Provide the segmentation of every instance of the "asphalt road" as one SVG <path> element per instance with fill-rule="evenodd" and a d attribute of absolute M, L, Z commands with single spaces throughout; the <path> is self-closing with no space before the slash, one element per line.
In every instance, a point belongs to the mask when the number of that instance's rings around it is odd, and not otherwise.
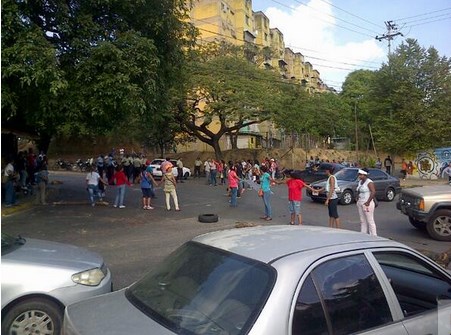
<path fill-rule="evenodd" d="M 108 187 L 106 199 L 110 204 L 91 207 L 89 203 L 83 173 L 51 171 L 50 180 L 62 182 L 49 187 L 49 201 L 52 205 L 42 206 L 32 206 L 29 198 L 22 198 L 22 205 L 17 210 L 9 212 L 2 210 L 2 231 L 10 234 L 69 243 L 85 247 L 101 254 L 112 271 L 115 289 L 123 288 L 138 279 L 151 267 L 160 261 L 173 250 L 193 237 L 211 231 L 234 228 L 238 225 L 254 224 L 263 225 L 281 225 L 289 223 L 289 215 L 287 207 L 287 189 L 285 185 L 274 186 L 272 199 L 273 213 L 273 221 L 267 222 L 258 218 L 263 215 L 263 203 L 254 190 L 247 190 L 239 200 L 237 208 L 230 208 L 225 186 L 208 186 L 205 179 L 190 179 L 178 185 L 178 195 L 181 212 L 166 211 L 164 203 L 164 195 L 161 189 L 157 189 L 157 199 L 153 201 L 154 210 L 143 210 L 141 204 L 141 191 L 138 184 L 126 189 L 125 209 L 112 208 L 115 192 L 114 187 Z M 432 240 L 427 234 L 412 227 L 407 218 L 396 209 L 395 202 L 380 202 L 375 214 L 378 235 L 398 241 L 417 249 L 438 252 L 446 251 L 449 247 L 449 243 Z M 313 202 L 306 196 L 302 203 L 303 222 L 308 225 L 327 226 L 328 222 L 327 207 L 322 204 Z M 358 231 L 360 227 L 356 205 L 339 206 L 339 212 L 343 228 Z M 198 214 L 217 213 L 221 219 L 215 223 L 198 223 Z"/>

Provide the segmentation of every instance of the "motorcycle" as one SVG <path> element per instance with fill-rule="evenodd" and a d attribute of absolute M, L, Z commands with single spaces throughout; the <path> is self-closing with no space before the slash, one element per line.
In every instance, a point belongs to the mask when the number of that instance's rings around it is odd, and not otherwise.
<path fill-rule="evenodd" d="M 90 161 L 91 160 L 83 161 L 80 159 L 79 158 L 76 162 L 76 165 L 81 172 L 85 172 L 88 171 L 91 166 Z"/>
<path fill-rule="evenodd" d="M 73 164 L 67 161 L 61 160 L 63 159 L 58 159 L 55 164 L 58 169 L 68 170 L 69 171 L 73 170 Z"/>

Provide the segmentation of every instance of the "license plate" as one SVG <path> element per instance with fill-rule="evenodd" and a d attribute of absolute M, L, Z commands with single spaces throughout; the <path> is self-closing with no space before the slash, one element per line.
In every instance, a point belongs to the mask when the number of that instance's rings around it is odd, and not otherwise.
<path fill-rule="evenodd" d="M 311 193 L 315 196 L 318 196 L 319 194 L 319 192 L 318 191 L 314 191 Z"/>

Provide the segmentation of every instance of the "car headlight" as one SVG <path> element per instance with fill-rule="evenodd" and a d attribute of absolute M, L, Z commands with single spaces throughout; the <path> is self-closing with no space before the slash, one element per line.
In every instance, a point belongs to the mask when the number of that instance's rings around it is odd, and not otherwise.
<path fill-rule="evenodd" d="M 78 284 L 89 286 L 98 286 L 105 276 L 105 275 L 100 268 L 95 268 L 89 270 L 77 273 L 71 276 L 72 280 L 72 281 Z"/>

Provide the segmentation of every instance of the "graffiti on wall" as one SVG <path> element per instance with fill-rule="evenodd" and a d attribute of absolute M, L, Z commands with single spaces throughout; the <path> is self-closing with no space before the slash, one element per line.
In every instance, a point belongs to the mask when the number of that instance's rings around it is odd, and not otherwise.
<path fill-rule="evenodd" d="M 419 153 L 415 159 L 415 167 L 419 177 L 423 179 L 435 179 L 442 178 L 443 171 L 448 164 L 451 160 L 451 147 L 446 148 L 439 148 L 429 151 Z"/>

